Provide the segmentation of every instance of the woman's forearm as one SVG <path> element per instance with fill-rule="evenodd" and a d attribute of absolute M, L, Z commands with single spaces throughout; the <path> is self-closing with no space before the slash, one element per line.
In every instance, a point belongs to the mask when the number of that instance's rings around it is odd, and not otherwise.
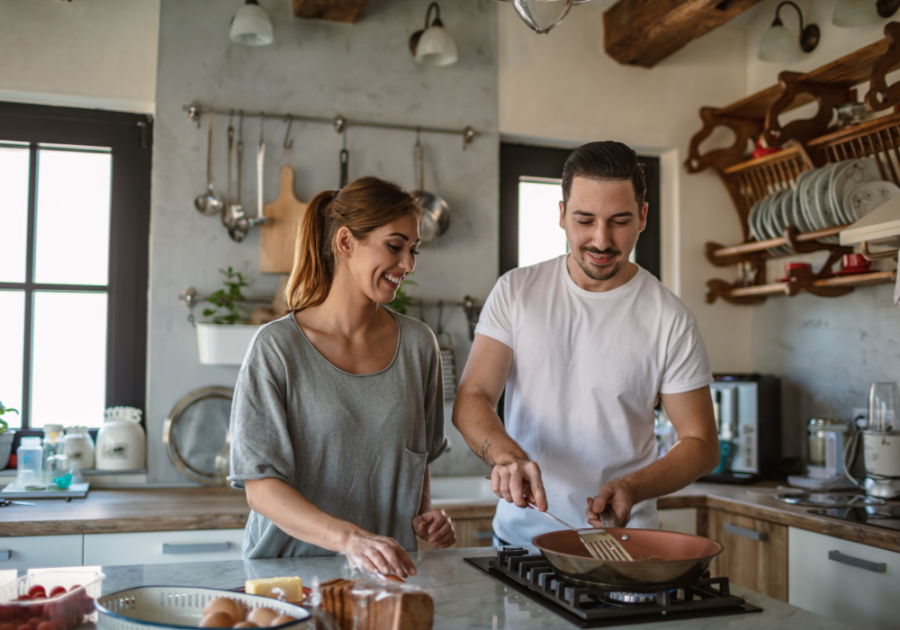
<path fill-rule="evenodd" d="M 417 515 L 421 515 L 431 511 L 431 486 L 430 465 L 426 465 L 424 478 L 423 489 L 419 507 Z"/>
<path fill-rule="evenodd" d="M 358 526 L 330 515 L 317 507 L 296 490 L 281 480 L 270 478 L 258 480 L 245 480 L 248 504 L 253 510 L 267 518 L 283 531 L 295 538 L 331 551 L 339 552 L 346 548 L 348 540 L 352 534 L 364 532 Z"/>

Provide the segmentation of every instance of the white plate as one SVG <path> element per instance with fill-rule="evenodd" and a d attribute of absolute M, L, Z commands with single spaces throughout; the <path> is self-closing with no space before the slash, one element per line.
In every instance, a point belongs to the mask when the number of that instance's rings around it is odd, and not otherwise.
<path fill-rule="evenodd" d="M 835 227 L 843 224 L 834 211 L 831 205 L 830 187 L 831 179 L 830 175 L 838 164 L 832 164 L 822 168 L 820 174 L 815 181 L 815 191 L 816 207 L 820 217 L 825 227 Z"/>
<path fill-rule="evenodd" d="M 842 217 L 845 223 L 852 223 L 857 220 L 849 209 L 845 207 L 843 202 L 847 195 L 860 186 L 868 182 L 873 182 L 881 180 L 881 176 L 874 158 L 863 159 L 841 162 L 839 167 L 832 171 L 831 196 L 832 205 Z"/>
<path fill-rule="evenodd" d="M 844 200 L 844 207 L 848 209 L 857 220 L 861 219 L 870 212 L 900 194 L 900 188 L 891 182 L 883 181 L 865 183 L 847 193 Z"/>
<path fill-rule="evenodd" d="M 758 218 L 759 211 L 762 204 L 763 200 L 758 200 L 752 207 L 748 215 L 747 223 L 749 231 L 754 240 L 759 241 L 764 240 L 759 233 L 757 227 L 756 222 Z"/>
<path fill-rule="evenodd" d="M 775 209 L 777 208 L 781 193 L 781 191 L 777 191 L 766 198 L 768 203 L 764 206 L 763 219 L 763 227 L 768 239 L 769 238 L 776 238 L 779 236 L 777 226 L 775 222 Z"/>
<path fill-rule="evenodd" d="M 761 200 L 756 217 L 755 225 L 757 233 L 759 236 L 759 240 L 766 240 L 768 237 L 768 233 L 766 227 L 765 217 L 770 199 L 768 196 Z"/>
<path fill-rule="evenodd" d="M 799 228 L 801 232 L 807 232 L 813 229 L 807 218 L 801 202 L 801 184 L 812 175 L 811 169 L 803 172 L 798 176 L 793 193 L 793 203 L 794 224 Z"/>
<path fill-rule="evenodd" d="M 818 216 L 814 209 L 815 203 L 815 189 L 814 185 L 816 180 L 820 174 L 820 169 L 815 169 L 806 172 L 810 174 L 803 178 L 798 187 L 801 206 L 808 225 L 811 231 L 821 229 Z"/>

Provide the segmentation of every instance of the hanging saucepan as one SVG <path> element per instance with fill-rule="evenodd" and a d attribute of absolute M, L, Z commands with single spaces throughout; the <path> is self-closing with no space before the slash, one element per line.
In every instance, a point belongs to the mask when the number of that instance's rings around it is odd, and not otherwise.
<path fill-rule="evenodd" d="M 575 530 L 561 530 L 539 535 L 531 543 L 540 550 L 561 577 L 578 584 L 631 592 L 653 592 L 664 589 L 684 587 L 698 580 L 723 548 L 721 544 L 699 536 L 669 531 L 643 529 L 605 528 L 609 533 L 616 537 L 635 560 L 631 562 L 606 561 L 592 557 Z"/>
<path fill-rule="evenodd" d="M 448 230 L 450 222 L 450 212 L 448 204 L 438 195 L 424 190 L 424 148 L 417 133 L 414 149 L 414 155 L 416 166 L 417 190 L 413 192 L 421 207 L 422 211 L 419 223 L 421 242 L 420 246 L 426 246 L 434 242 Z"/>

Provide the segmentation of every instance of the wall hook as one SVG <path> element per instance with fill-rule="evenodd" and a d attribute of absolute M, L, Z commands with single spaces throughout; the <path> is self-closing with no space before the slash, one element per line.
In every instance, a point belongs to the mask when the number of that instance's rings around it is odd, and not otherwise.
<path fill-rule="evenodd" d="M 287 124 L 288 124 L 284 140 L 283 145 L 285 149 L 291 149 L 293 145 L 293 140 L 290 139 L 290 136 L 293 119 L 292 115 L 288 114 L 286 117 Z"/>
<path fill-rule="evenodd" d="M 345 123 L 345 119 L 341 116 L 337 116 L 334 120 L 333 125 L 335 132 L 340 133 L 344 132 Z"/>

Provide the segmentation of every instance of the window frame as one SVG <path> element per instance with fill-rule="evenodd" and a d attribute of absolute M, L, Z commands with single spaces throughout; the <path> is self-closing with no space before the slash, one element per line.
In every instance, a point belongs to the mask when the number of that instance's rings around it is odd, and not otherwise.
<path fill-rule="evenodd" d="M 25 290 L 25 321 L 23 391 L 21 414 L 22 428 L 17 429 L 16 443 L 23 436 L 41 434 L 43 430 L 31 428 L 31 402 L 34 292 L 42 290 L 75 292 L 105 290 L 107 294 L 106 406 L 130 406 L 146 410 L 147 315 L 149 276 L 149 245 L 153 118 L 144 114 L 4 102 L 0 102 L 0 141 L 29 143 L 30 157 L 25 283 L 0 282 L 0 290 Z M 108 147 L 112 155 L 110 210 L 109 271 L 107 286 L 34 283 L 35 262 L 38 148 L 39 144 Z"/>
<path fill-rule="evenodd" d="M 502 275 L 518 266 L 518 230 L 519 186 L 520 178 L 525 177 L 561 179 L 565 161 L 574 149 L 503 142 L 500 146 L 500 225 L 499 270 Z M 638 155 L 639 160 L 644 164 L 647 185 L 646 198 L 649 207 L 646 226 L 635 247 L 635 258 L 638 264 L 661 280 L 660 189 L 660 167 L 659 158 L 654 156 Z"/>

